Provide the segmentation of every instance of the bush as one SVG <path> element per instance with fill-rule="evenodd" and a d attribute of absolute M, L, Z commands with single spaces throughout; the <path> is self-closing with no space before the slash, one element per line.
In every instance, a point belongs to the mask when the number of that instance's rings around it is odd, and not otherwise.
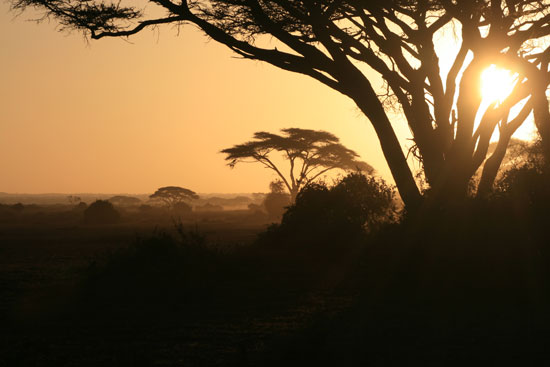
<path fill-rule="evenodd" d="M 365 176 L 360 173 L 352 173 L 345 177 L 333 187 L 329 187 L 325 184 L 310 184 L 300 191 L 294 204 L 289 207 L 282 220 L 281 227 L 287 227 L 293 230 L 302 230 L 356 232 L 366 229 L 372 230 L 377 228 L 384 223 L 394 220 L 396 214 L 394 204 L 394 190 L 381 179 Z"/>
<path fill-rule="evenodd" d="M 547 209 L 550 202 L 550 172 L 548 167 L 544 161 L 544 157 L 542 153 L 542 143 L 538 140 L 526 147 L 522 158 L 519 163 L 504 171 L 499 179 L 496 183 L 493 198 L 499 205 L 507 207 L 508 210 L 512 210 L 517 214 L 523 217 L 530 217 L 530 221 L 534 219 L 538 220 L 542 217 L 547 217 Z"/>
<path fill-rule="evenodd" d="M 546 174 L 533 167 L 526 166 L 511 169 L 505 172 L 502 177 L 497 183 L 497 195 L 500 197 L 505 197 L 509 198 L 513 197 L 522 200 L 526 200 L 526 204 L 534 204 L 539 200 L 543 198 L 548 198 L 550 191 L 547 184 L 548 179 Z"/>
<path fill-rule="evenodd" d="M 294 247 L 299 247 L 313 245 L 317 247 L 321 245 L 329 249 L 342 249 L 348 245 L 353 246 L 363 241 L 355 241 L 361 238 L 367 233 L 379 229 L 382 225 L 396 221 L 397 213 L 394 202 L 394 189 L 382 180 L 372 177 L 367 177 L 359 173 L 351 173 L 331 187 L 324 183 L 316 183 L 307 185 L 298 193 L 295 203 L 287 208 L 280 225 L 272 225 L 261 237 L 261 241 L 275 246 L 288 245 Z"/>
<path fill-rule="evenodd" d="M 97 200 L 84 210 L 84 219 L 85 223 L 90 224 L 109 224 L 116 223 L 120 221 L 120 214 L 109 201 L 103 200 Z"/>

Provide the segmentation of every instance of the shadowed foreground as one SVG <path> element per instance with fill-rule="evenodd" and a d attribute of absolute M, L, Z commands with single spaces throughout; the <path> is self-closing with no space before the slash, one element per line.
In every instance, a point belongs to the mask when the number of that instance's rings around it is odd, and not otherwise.
<path fill-rule="evenodd" d="M 384 227 L 377 234 L 325 232 L 286 233 L 283 227 L 271 229 L 252 244 L 223 247 L 224 243 L 211 244 L 201 233 L 177 227 L 136 237 L 122 227 L 77 228 L 75 238 L 65 237 L 68 230 L 43 232 L 18 229 L 28 234 L 25 239 L 17 229 L 3 229 L 3 256 L 6 262 L 2 267 L 3 330 L 0 357 L 1 365 L 89 366 L 106 365 L 128 366 L 279 365 L 403 365 L 526 364 L 548 358 L 545 349 L 548 342 L 548 249 L 544 216 L 535 221 L 521 213 L 506 218 L 497 216 L 498 208 L 475 208 L 482 218 L 499 218 L 492 223 L 471 215 L 446 217 L 441 212 L 420 224 L 413 219 Z M 90 245 L 110 252 L 90 260 Z"/>
<path fill-rule="evenodd" d="M 458 204 L 398 215 L 391 187 L 374 178 L 352 173 L 333 185 L 315 184 L 302 189 L 279 223 L 266 226 L 252 210 L 199 214 L 172 222 L 160 212 L 111 217 L 115 224 L 89 224 L 82 212 L 53 212 L 36 217 L 34 208 L 14 205 L 8 209 L 20 213 L 5 217 L 0 229 L 0 304 L 1 318 L 0 366 L 184 366 L 375 365 L 529 365 L 549 359 L 545 350 L 550 338 L 550 252 L 547 208 L 550 196 L 541 175 L 522 169 L 508 173 L 506 190 L 488 200 L 467 200 Z M 108 214 L 116 209 L 102 204 Z M 147 215 L 148 225 L 139 216 Z"/>

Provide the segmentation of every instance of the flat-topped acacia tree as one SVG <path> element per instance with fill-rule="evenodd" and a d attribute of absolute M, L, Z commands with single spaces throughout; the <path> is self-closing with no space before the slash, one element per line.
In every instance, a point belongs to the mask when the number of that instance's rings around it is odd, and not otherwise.
<path fill-rule="evenodd" d="M 416 208 L 423 200 L 394 129 L 396 123 L 389 118 L 397 109 L 406 121 L 413 136 L 415 156 L 420 160 L 434 202 L 442 204 L 464 198 L 473 175 L 482 165 L 481 186 L 491 187 L 512 134 L 532 113 L 541 136 L 546 156 L 550 156 L 550 113 L 545 92 L 549 83 L 548 69 L 550 50 L 544 43 L 550 33 L 549 0 L 166 0 L 151 0 L 147 11 L 118 1 L 90 0 L 9 0 L 16 11 L 32 7 L 44 12 L 45 17 L 54 17 L 64 28 L 81 30 L 93 39 L 130 36 L 149 27 L 163 24 L 194 25 L 215 41 L 225 45 L 243 58 L 264 61 L 280 68 L 309 76 L 350 98 L 371 122 L 400 194 L 407 206 Z M 517 76 L 517 83 L 508 96 L 484 109 L 479 88 L 480 73 L 492 64 L 508 69 Z M 456 52 L 440 49 L 436 37 L 449 29 L 455 29 Z M 496 128 L 501 133 L 497 148 L 490 156 L 487 147 Z M 447 72 L 439 67 L 443 57 L 451 66 Z M 376 87 L 382 78 L 387 86 L 380 91 Z M 515 105 L 522 111 L 513 114 Z M 389 101 L 392 112 L 385 105 Z"/>
<path fill-rule="evenodd" d="M 168 186 L 166 187 L 162 187 L 158 189 L 151 195 L 148 197 L 152 200 L 157 200 L 163 203 L 168 207 L 174 209 L 178 204 L 182 203 L 186 203 L 192 200 L 200 199 L 199 197 L 194 191 L 184 188 L 176 186 Z"/>
<path fill-rule="evenodd" d="M 230 167 L 234 167 L 239 162 L 258 162 L 276 173 L 288 191 L 293 202 L 301 188 L 314 181 L 322 175 L 331 170 L 338 169 L 349 171 L 361 171 L 367 174 L 375 173 L 373 167 L 366 163 L 358 160 L 358 154 L 342 145 L 337 137 L 330 132 L 295 128 L 281 129 L 282 135 L 266 132 L 255 132 L 253 140 L 222 150 Z M 274 153 L 278 153 L 289 162 L 288 170 L 284 170 L 275 164 Z"/>

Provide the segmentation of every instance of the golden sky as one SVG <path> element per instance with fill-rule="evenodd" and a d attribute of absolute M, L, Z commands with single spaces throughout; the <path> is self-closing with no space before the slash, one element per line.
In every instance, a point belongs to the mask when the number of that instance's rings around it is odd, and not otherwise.
<path fill-rule="evenodd" d="M 389 172 L 370 124 L 347 98 L 307 77 L 283 71 L 263 63 L 239 59 L 223 46 L 209 40 L 192 27 L 183 28 L 179 35 L 171 26 L 161 27 L 160 32 L 146 31 L 130 39 L 131 43 L 120 39 L 105 39 L 87 42 L 80 33 L 57 32 L 55 22 L 38 24 L 27 21 L 33 15 L 25 14 L 18 17 L 8 11 L 8 5 L 2 1 L 0 9 L 0 68 L 0 191 L 16 193 L 74 192 L 149 193 L 162 186 L 178 185 L 200 192 L 266 192 L 274 174 L 258 165 L 240 165 L 233 169 L 227 167 L 219 150 L 249 139 L 254 131 L 296 127 L 327 130 L 337 135 L 346 146 L 355 150 L 389 180 Z M 409 131 L 403 123 L 401 131 Z"/>

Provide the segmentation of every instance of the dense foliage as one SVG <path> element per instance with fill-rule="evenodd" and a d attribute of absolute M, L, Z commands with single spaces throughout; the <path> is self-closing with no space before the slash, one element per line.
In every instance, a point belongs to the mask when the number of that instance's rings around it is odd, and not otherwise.
<path fill-rule="evenodd" d="M 397 212 L 394 189 L 379 178 L 369 177 L 359 173 L 351 173 L 332 186 L 325 183 L 314 183 L 306 186 L 299 193 L 294 204 L 288 207 L 282 218 L 280 225 L 273 226 L 269 232 L 276 238 L 284 238 L 284 241 L 297 242 L 321 242 L 337 246 L 366 231 L 371 232 L 379 229 L 382 225 L 395 222 L 397 218 Z"/>

